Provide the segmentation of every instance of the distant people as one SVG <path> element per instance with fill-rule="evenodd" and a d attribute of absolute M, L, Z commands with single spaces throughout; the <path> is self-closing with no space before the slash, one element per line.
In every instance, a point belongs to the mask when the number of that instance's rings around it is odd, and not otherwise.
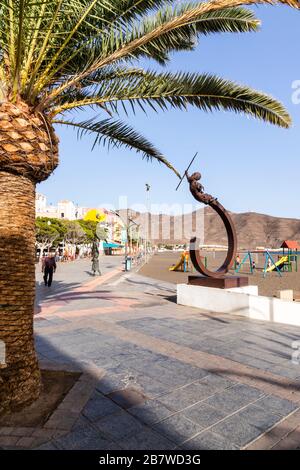
<path fill-rule="evenodd" d="M 236 269 L 238 269 L 240 267 L 241 263 L 241 259 L 239 255 L 239 253 L 236 257 L 236 263 L 235 261 L 236 265 Z"/>
<path fill-rule="evenodd" d="M 56 267 L 55 254 L 53 254 L 44 258 L 43 257 L 42 266 L 42 271 L 44 274 L 43 278 L 44 280 L 45 286 L 51 287 L 53 279 L 53 274 L 56 270 Z"/>
<path fill-rule="evenodd" d="M 268 268 L 271 268 L 273 264 L 270 258 L 268 260 Z"/>
<path fill-rule="evenodd" d="M 256 269 L 256 263 L 253 259 L 252 264 L 252 271 L 255 271 Z"/>

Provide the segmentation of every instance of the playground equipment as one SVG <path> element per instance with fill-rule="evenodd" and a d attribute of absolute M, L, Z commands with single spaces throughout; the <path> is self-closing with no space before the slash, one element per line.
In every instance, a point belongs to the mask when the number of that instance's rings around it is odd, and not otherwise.
<path fill-rule="evenodd" d="M 280 268 L 284 266 L 284 264 L 288 262 L 288 256 L 282 256 L 277 262 L 266 269 L 265 272 L 271 272 L 275 270 L 277 266 L 279 268 Z"/>
<path fill-rule="evenodd" d="M 183 252 L 181 255 L 180 259 L 177 264 L 170 267 L 169 270 L 170 271 L 176 271 L 180 270 L 187 273 L 189 261 L 189 256 L 188 252 Z"/>
<path fill-rule="evenodd" d="M 244 257 L 239 265 L 235 264 L 235 272 L 238 273 L 246 262 L 249 261 L 250 269 L 252 275 L 256 267 L 254 268 L 253 258 L 253 254 L 263 254 L 265 257 L 263 272 L 264 277 L 270 272 L 276 271 L 281 278 L 283 272 L 293 272 L 293 262 L 294 264 L 295 272 L 298 272 L 298 249 L 293 250 L 289 249 L 286 255 L 284 244 L 282 245 L 283 251 L 277 251 L 271 252 L 268 250 L 261 250 L 247 251 Z M 278 259 L 279 260 L 275 261 L 274 256 L 278 255 Z"/>
<path fill-rule="evenodd" d="M 189 270 L 189 252 L 185 252 L 181 254 L 181 257 L 177 264 L 170 267 L 169 266 L 169 271 L 177 271 L 181 270 L 183 272 L 188 272 Z M 207 257 L 204 257 L 204 265 L 206 269 L 207 267 Z M 191 270 L 193 273 L 193 265 L 191 265 Z"/>

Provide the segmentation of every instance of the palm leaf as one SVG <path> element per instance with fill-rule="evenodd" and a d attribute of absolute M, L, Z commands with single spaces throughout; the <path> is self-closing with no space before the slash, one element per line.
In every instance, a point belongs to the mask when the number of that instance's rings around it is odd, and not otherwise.
<path fill-rule="evenodd" d="M 53 110 L 53 114 L 80 107 L 97 105 L 111 107 L 111 112 L 117 112 L 120 105 L 128 102 L 133 109 L 137 106 L 144 110 L 146 106 L 150 106 L 155 110 L 165 110 L 169 107 L 184 109 L 190 104 L 204 111 L 209 111 L 222 109 L 235 112 L 248 114 L 254 117 L 285 128 L 289 127 L 291 123 L 291 118 L 281 103 L 267 95 L 252 89 L 218 77 L 206 74 L 176 73 L 177 74 L 167 73 L 162 74 L 151 72 L 133 75 L 123 76 L 109 80 L 100 80 L 98 92 L 90 95 L 90 88 L 74 91 L 74 102 L 70 99 L 59 107 Z"/>
<path fill-rule="evenodd" d="M 141 37 L 136 35 L 139 29 L 140 23 L 133 29 L 133 33 L 130 29 L 123 32 L 122 28 L 119 29 L 113 28 L 106 37 L 105 35 L 101 43 L 102 54 L 91 49 L 91 59 L 82 70 L 68 80 L 62 85 L 54 89 L 46 98 L 44 102 L 38 109 L 42 109 L 48 106 L 62 91 L 73 86 L 90 74 L 98 69 L 126 58 L 131 58 L 138 49 L 146 48 L 165 35 L 172 35 L 173 31 L 196 23 L 202 15 L 228 8 L 238 7 L 244 4 L 249 5 L 253 5 L 263 3 L 275 4 L 276 3 L 282 3 L 299 8 L 299 0 L 213 0 L 209 2 L 198 2 L 187 5 L 181 6 L 182 13 L 178 14 L 176 8 L 174 14 L 174 8 L 157 13 L 154 18 L 146 19 L 142 24 L 144 33 Z M 93 43 L 97 43 L 94 36 Z"/>
<path fill-rule="evenodd" d="M 78 130 L 78 137 L 81 137 L 86 134 L 95 134 L 96 136 L 94 141 L 93 148 L 98 144 L 116 147 L 118 148 L 122 146 L 135 150 L 139 153 L 142 153 L 143 157 L 149 160 L 155 159 L 169 168 L 180 178 L 180 175 L 177 171 L 171 164 L 147 139 L 142 136 L 130 126 L 118 120 L 108 119 L 98 121 L 96 118 L 81 122 L 77 122 L 60 120 L 55 120 L 53 123 L 70 126 Z"/>

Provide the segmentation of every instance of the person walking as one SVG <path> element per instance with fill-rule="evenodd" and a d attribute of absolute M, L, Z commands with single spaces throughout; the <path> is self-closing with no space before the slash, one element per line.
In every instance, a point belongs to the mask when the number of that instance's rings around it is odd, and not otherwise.
<path fill-rule="evenodd" d="M 55 254 L 51 254 L 53 255 L 48 256 L 43 259 L 42 267 L 42 271 L 44 274 L 43 278 L 44 280 L 45 286 L 51 287 L 53 279 L 53 274 L 56 270 L 56 267 Z"/>

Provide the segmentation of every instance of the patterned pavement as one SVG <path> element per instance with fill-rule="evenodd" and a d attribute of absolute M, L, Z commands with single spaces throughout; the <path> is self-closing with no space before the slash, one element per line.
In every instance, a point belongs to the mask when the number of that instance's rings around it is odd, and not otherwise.
<path fill-rule="evenodd" d="M 241 449 L 300 448 L 300 364 L 292 364 L 293 342 L 300 339 L 300 328 L 248 320 L 237 316 L 220 315 L 216 316 L 191 308 L 176 305 L 173 285 L 152 280 L 133 273 L 124 275 L 120 258 L 103 262 L 103 277 L 89 278 L 87 263 L 82 261 L 62 266 L 51 291 L 39 285 L 35 321 L 36 344 L 42 367 L 57 370 L 82 371 L 81 377 L 42 429 L 26 428 L 0 428 L 0 446 L 4 448 L 85 449 L 111 450 L 118 449 L 166 450 L 171 449 Z"/>

